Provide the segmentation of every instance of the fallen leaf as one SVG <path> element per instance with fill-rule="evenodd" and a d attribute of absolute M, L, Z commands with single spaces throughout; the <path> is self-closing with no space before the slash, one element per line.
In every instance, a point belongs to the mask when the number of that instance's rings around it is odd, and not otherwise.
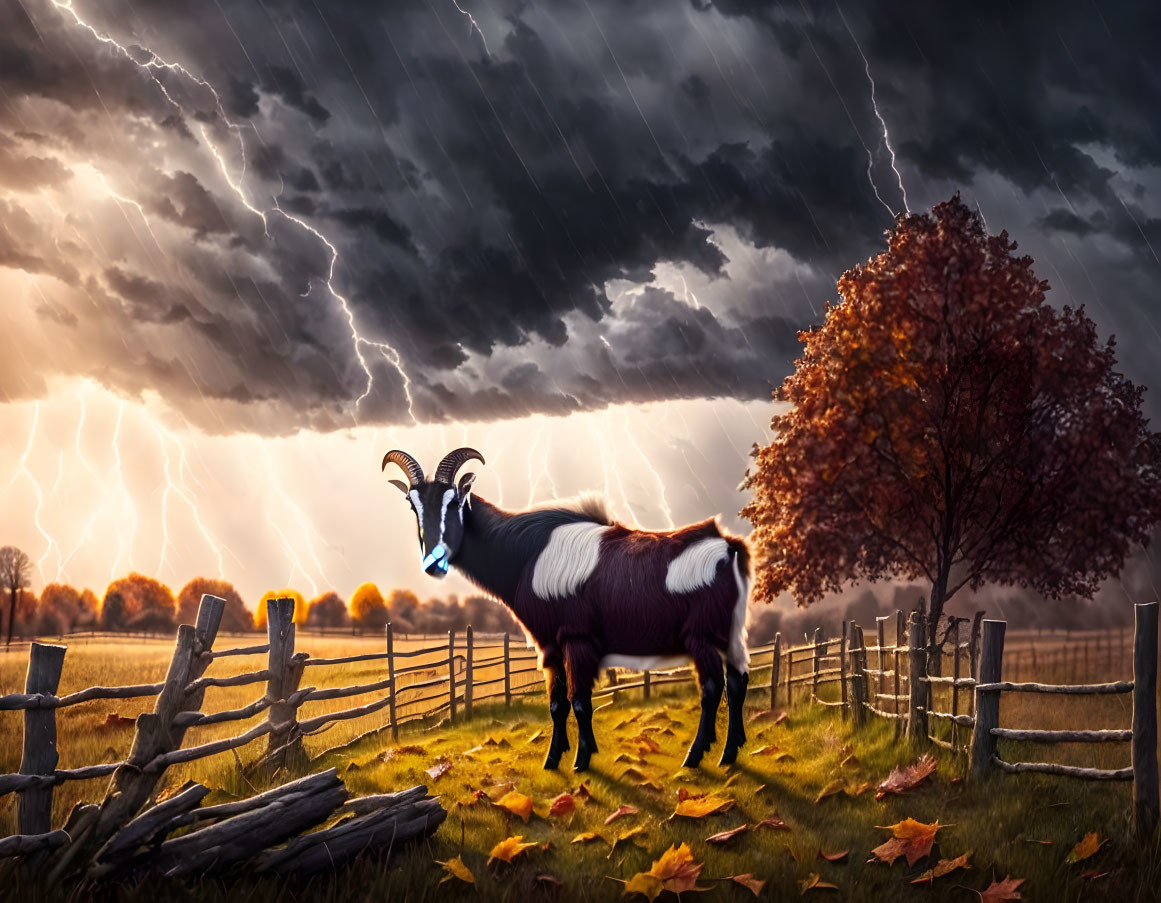
<path fill-rule="evenodd" d="M 1079 876 L 1082 880 L 1095 880 L 1109 875 L 1110 871 L 1103 871 L 1091 870 L 1083 873 Z"/>
<path fill-rule="evenodd" d="M 904 855 L 909 865 L 913 866 L 922 858 L 929 854 L 937 831 L 944 826 L 938 823 L 926 824 L 911 818 L 907 818 L 893 826 L 876 826 L 885 829 L 893 832 L 892 839 L 872 850 L 872 855 L 890 866 L 899 856 Z"/>
<path fill-rule="evenodd" d="M 771 756 L 776 755 L 782 751 L 779 746 L 771 745 L 764 745 L 752 751 L 751 755 L 769 755 Z"/>
<path fill-rule="evenodd" d="M 936 865 L 911 881 L 912 885 L 929 884 L 935 879 L 943 876 L 961 868 L 970 869 L 969 859 L 973 851 L 969 851 L 952 860 L 940 859 Z"/>
<path fill-rule="evenodd" d="M 544 741 L 546 738 L 543 730 L 539 730 L 529 737 L 527 741 L 529 743 L 538 743 Z"/>
<path fill-rule="evenodd" d="M 553 800 L 549 811 L 551 816 L 561 817 L 570 814 L 576 810 L 576 801 L 572 794 L 564 792 Z"/>
<path fill-rule="evenodd" d="M 1001 883 L 993 880 L 987 889 L 980 893 L 981 903 L 1004 903 L 1008 901 L 1023 899 L 1017 890 L 1018 887 L 1024 883 L 1024 879 L 1015 879 L 1007 875 Z"/>
<path fill-rule="evenodd" d="M 848 796 L 857 797 L 861 795 L 869 790 L 874 789 L 875 786 L 872 782 L 866 781 L 853 786 L 848 786 L 845 788 L 845 792 Z"/>
<path fill-rule="evenodd" d="M 726 811 L 734 805 L 734 800 L 710 795 L 698 797 L 692 797 L 679 801 L 672 817 L 700 818 Z"/>
<path fill-rule="evenodd" d="M 881 799 L 889 794 L 904 794 L 912 790 L 931 776 L 936 771 L 937 761 L 928 754 L 924 754 L 914 763 L 902 769 L 896 767 L 885 780 L 878 785 L 875 799 Z"/>
<path fill-rule="evenodd" d="M 510 863 L 518 856 L 526 850 L 539 844 L 535 842 L 524 843 L 522 834 L 508 837 L 496 844 L 492 849 L 488 861 L 488 865 L 495 860 L 500 860 Z"/>
<path fill-rule="evenodd" d="M 627 741 L 638 744 L 642 751 L 655 753 L 660 751 L 660 746 L 653 739 L 643 732 Z"/>
<path fill-rule="evenodd" d="M 782 710 L 767 709 L 758 712 L 751 716 L 751 723 L 762 721 L 768 721 L 775 725 L 783 723 L 787 720 L 788 716 L 787 712 Z"/>
<path fill-rule="evenodd" d="M 533 802 L 531 798 L 514 790 L 507 793 L 496 801 L 496 805 L 503 808 L 522 819 L 524 823 L 527 823 L 532 812 Z"/>
<path fill-rule="evenodd" d="M 560 888 L 564 886 L 564 882 L 554 875 L 547 873 L 540 873 L 534 878 L 534 882 L 538 884 Z"/>
<path fill-rule="evenodd" d="M 679 801 L 681 801 L 693 798 L 701 798 L 706 796 L 708 792 L 692 792 L 686 788 L 682 787 L 677 789 L 676 794 Z"/>
<path fill-rule="evenodd" d="M 127 717 L 123 716 L 116 712 L 108 712 L 102 726 L 108 728 L 125 728 L 135 726 L 135 718 Z"/>
<path fill-rule="evenodd" d="M 792 829 L 779 817 L 775 815 L 762 820 L 755 824 L 755 829 L 765 827 L 777 830 L 783 830 L 788 831 Z"/>
<path fill-rule="evenodd" d="M 822 800 L 831 796 L 835 796 L 844 791 L 846 785 L 844 780 L 840 779 L 835 779 L 830 782 L 820 790 L 815 800 L 815 803 L 821 802 Z"/>
<path fill-rule="evenodd" d="M 1096 832 L 1088 832 L 1074 847 L 1066 858 L 1066 862 L 1071 864 L 1079 862 L 1089 858 L 1096 853 L 1105 842 L 1099 839 Z"/>
<path fill-rule="evenodd" d="M 582 782 L 578 787 L 571 791 L 575 799 L 582 804 L 586 804 L 594 797 L 586 782 Z"/>
<path fill-rule="evenodd" d="M 574 844 L 579 843 L 587 843 L 599 840 L 605 840 L 605 838 L 596 832 L 590 831 L 579 833 L 569 842 Z"/>
<path fill-rule="evenodd" d="M 445 759 L 439 762 L 435 765 L 425 770 L 433 782 L 449 772 L 452 767 L 451 760 Z"/>
<path fill-rule="evenodd" d="M 855 767 L 860 764 L 858 758 L 852 753 L 845 756 L 839 763 L 839 768 L 843 769 Z"/>
<path fill-rule="evenodd" d="M 696 883 L 704 864 L 695 861 L 687 843 L 682 843 L 679 847 L 675 845 L 670 847 L 660 858 L 654 861 L 648 872 L 638 873 L 626 883 L 624 894 L 641 893 L 653 900 L 663 890 L 677 894 L 698 889 Z"/>
<path fill-rule="evenodd" d="M 645 827 L 641 826 L 636 826 L 631 828 L 624 830 L 614 837 L 610 844 L 610 850 L 606 858 L 611 859 L 618 845 L 625 841 L 629 841 L 646 833 Z"/>
<path fill-rule="evenodd" d="M 748 824 L 743 824 L 735 828 L 714 834 L 705 839 L 707 843 L 723 844 L 726 843 L 740 834 L 748 830 Z"/>
<path fill-rule="evenodd" d="M 832 863 L 842 863 L 849 855 L 849 849 L 836 852 L 827 852 L 820 848 L 818 852 L 817 857 Z"/>
<path fill-rule="evenodd" d="M 622 805 L 607 817 L 604 823 L 607 825 L 619 818 L 628 815 L 636 814 L 640 811 L 632 806 L 626 805 Z"/>
<path fill-rule="evenodd" d="M 750 872 L 743 874 L 729 877 L 730 880 L 746 888 L 752 892 L 756 898 L 759 896 L 767 880 L 756 879 Z"/>
<path fill-rule="evenodd" d="M 474 884 L 475 882 L 474 874 L 466 866 L 463 862 L 461 856 L 457 856 L 452 859 L 447 861 L 435 861 L 441 865 L 447 874 L 440 880 L 440 884 L 450 881 L 454 878 L 464 882 Z"/>
<path fill-rule="evenodd" d="M 836 885 L 822 880 L 818 873 L 813 873 L 806 878 L 799 881 L 800 890 L 803 895 L 809 890 L 816 889 L 838 889 Z"/>

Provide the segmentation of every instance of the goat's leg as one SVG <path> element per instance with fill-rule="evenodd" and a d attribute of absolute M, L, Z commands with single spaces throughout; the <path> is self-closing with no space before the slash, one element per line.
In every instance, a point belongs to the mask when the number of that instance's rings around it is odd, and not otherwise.
<path fill-rule="evenodd" d="M 726 665 L 726 686 L 725 690 L 728 709 L 728 729 L 720 765 L 730 765 L 736 761 L 738 749 L 746 742 L 743 713 L 750 673 L 739 670 L 731 664 Z"/>
<path fill-rule="evenodd" d="M 550 700 L 549 709 L 553 727 L 551 740 L 543 768 L 550 770 L 557 769 L 562 754 L 570 748 L 567 733 L 567 724 L 570 708 L 563 665 L 546 666 Z"/>
<path fill-rule="evenodd" d="M 598 674 L 600 657 L 588 642 L 578 641 L 565 644 L 565 662 L 571 700 L 578 727 L 578 744 L 573 771 L 582 772 L 588 769 L 591 757 L 598 749 L 592 725 L 593 713 L 592 688 Z"/>
<path fill-rule="evenodd" d="M 716 718 L 723 690 L 722 664 L 719 654 L 712 647 L 699 645 L 689 650 L 697 670 L 701 688 L 701 715 L 697 732 L 682 766 L 693 768 L 698 766 L 704 754 L 716 740 Z"/>

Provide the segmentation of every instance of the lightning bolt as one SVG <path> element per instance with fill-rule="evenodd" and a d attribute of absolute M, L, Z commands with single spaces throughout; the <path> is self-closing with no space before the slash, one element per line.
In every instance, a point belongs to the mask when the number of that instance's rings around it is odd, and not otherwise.
<path fill-rule="evenodd" d="M 18 470 L 9 484 L 10 487 L 17 477 L 23 475 L 31 483 L 36 499 L 36 505 L 34 513 L 34 524 L 47 543 L 44 553 L 37 562 L 37 568 L 43 582 L 44 580 L 44 563 L 55 547 L 57 550 L 59 575 L 61 555 L 59 546 L 54 539 L 45 529 L 41 521 L 41 514 L 44 501 L 44 494 L 39 482 L 28 468 L 28 459 L 35 442 L 39 425 L 40 403 L 36 401 L 33 408 L 33 419 L 25 448 L 19 460 Z"/>
<path fill-rule="evenodd" d="M 658 490 L 658 504 L 670 530 L 675 529 L 675 524 L 667 498 L 664 482 L 659 473 L 647 455 L 642 450 L 633 433 L 630 419 L 627 409 L 621 408 L 624 422 L 624 434 L 628 439 L 630 444 L 654 479 Z"/>
<path fill-rule="evenodd" d="M 266 471 L 276 494 L 290 511 L 298 527 L 316 571 L 327 585 L 333 585 L 327 576 L 314 550 L 313 531 L 304 511 L 290 496 L 285 490 L 275 471 L 274 462 L 270 454 L 268 444 L 263 443 L 261 447 L 267 463 Z M 293 572 L 297 569 L 312 586 L 312 595 L 318 596 L 318 586 L 307 570 L 283 531 L 272 518 L 269 509 L 266 513 L 267 522 L 275 529 L 286 548 L 292 564 L 290 577 L 293 578 Z"/>
<path fill-rule="evenodd" d="M 199 127 L 204 143 L 215 159 L 226 183 L 246 209 L 261 220 L 265 235 L 269 237 L 267 212 L 258 209 L 246 196 L 242 183 L 245 173 L 245 146 L 240 126 L 228 119 L 217 90 L 207 81 L 195 75 L 180 63 L 166 61 L 149 48 L 140 47 L 149 58 L 143 63 L 126 47 L 81 18 L 72 5 L 72 0 L 51 0 L 54 6 L 71 17 L 76 26 L 85 30 L 97 40 L 113 48 L 146 74 L 172 106 L 185 116 L 190 114 L 172 95 L 156 73 L 160 69 L 181 75 L 211 94 L 219 118 L 237 138 L 242 167 L 238 178 L 232 177 L 225 157 L 210 136 L 204 123 Z M 316 228 L 280 208 L 276 202 L 272 212 L 276 212 L 314 236 L 324 244 L 331 256 L 325 284 L 332 297 L 338 302 L 350 328 L 354 353 L 366 379 L 364 391 L 355 401 L 353 419 L 357 426 L 359 405 L 373 392 L 374 378 L 361 346 L 374 347 L 401 377 L 409 415 L 416 422 L 410 379 L 403 366 L 401 355 L 393 346 L 385 342 L 369 339 L 361 334 L 347 298 L 336 290 L 333 283 L 339 253 L 334 244 Z M 133 203 L 144 218 L 144 212 L 140 204 L 119 196 L 110 189 L 111 195 L 126 203 Z M 468 14 L 474 26 L 476 21 Z"/>
<path fill-rule="evenodd" d="M 896 155 L 891 143 L 887 124 L 877 105 L 875 94 L 875 83 L 870 69 L 868 60 L 841 8 L 836 4 L 840 17 L 859 53 L 864 63 L 865 73 L 870 85 L 870 96 L 874 113 L 880 124 L 883 135 L 883 140 L 890 157 L 890 165 L 896 176 L 899 189 L 901 193 L 905 211 L 909 214 L 910 210 L 906 191 L 901 174 L 897 166 Z M 870 176 L 871 161 L 868 162 L 868 176 Z"/>
<path fill-rule="evenodd" d="M 457 10 L 469 20 L 470 33 L 474 31 L 480 38 L 487 56 L 491 56 L 485 37 L 473 15 L 469 11 L 462 8 L 457 0 L 452 0 L 453 4 Z"/>
<path fill-rule="evenodd" d="M 168 499 L 171 492 L 176 494 L 190 510 L 195 524 L 207 544 L 214 554 L 217 560 L 219 578 L 224 578 L 225 571 L 223 555 L 223 551 L 227 551 L 210 533 L 201 518 L 199 508 L 185 480 L 185 473 L 188 469 L 192 479 L 193 475 L 188 465 L 185 449 L 179 439 L 157 422 L 153 422 L 152 426 L 157 437 L 163 458 L 163 470 L 167 486 L 163 492 L 162 506 L 163 541 L 158 569 L 159 576 L 164 566 L 166 548 L 170 546 L 167 523 Z M 176 444 L 179 454 L 176 484 L 171 473 L 171 461 L 168 450 L 168 443 Z"/>

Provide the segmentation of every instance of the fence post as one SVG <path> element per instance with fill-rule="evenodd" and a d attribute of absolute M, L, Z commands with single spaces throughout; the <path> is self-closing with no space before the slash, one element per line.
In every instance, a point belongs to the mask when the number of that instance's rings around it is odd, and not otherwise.
<path fill-rule="evenodd" d="M 388 622 L 386 627 L 387 639 L 387 660 L 390 698 L 389 707 L 389 720 L 393 741 L 398 741 L 399 734 L 396 705 L 396 682 L 393 643 L 393 628 L 392 623 Z"/>
<path fill-rule="evenodd" d="M 786 706 L 788 711 L 792 705 L 792 677 L 794 660 L 793 659 L 793 646 L 788 646 L 786 653 Z"/>
<path fill-rule="evenodd" d="M 921 610 L 911 616 L 908 648 L 909 658 L 909 706 L 907 728 L 908 737 L 914 744 L 923 745 L 928 744 L 928 724 L 927 711 L 929 707 L 929 684 L 923 679 L 927 676 L 925 643 L 924 645 L 926 615 Z"/>
<path fill-rule="evenodd" d="M 821 657 L 820 658 L 821 631 L 821 627 L 816 627 L 813 634 L 812 651 L 812 677 L 810 695 L 811 701 L 816 701 L 819 682 L 819 677 Z"/>
<path fill-rule="evenodd" d="M 848 674 L 847 661 L 848 639 L 848 623 L 844 620 L 841 627 L 839 660 L 840 667 L 841 709 L 843 721 L 849 717 L 847 676 Z"/>
<path fill-rule="evenodd" d="M 454 630 L 448 630 L 448 663 L 449 685 L 449 718 L 451 722 L 454 722 L 456 714 L 456 689 L 454 651 Z"/>
<path fill-rule="evenodd" d="M 876 616 L 876 640 L 878 649 L 876 660 L 879 673 L 876 681 L 877 693 L 885 694 L 887 690 L 886 677 L 884 673 L 886 670 L 887 656 L 885 652 L 886 622 L 889 616 Z"/>
<path fill-rule="evenodd" d="M 1132 724 L 1132 756 L 1135 829 L 1140 839 L 1147 840 L 1152 837 L 1161 816 L 1161 802 L 1159 798 L 1157 699 L 1158 659 L 1158 602 L 1135 604 L 1133 717 Z"/>
<path fill-rule="evenodd" d="M 894 712 L 896 716 L 901 714 L 900 708 L 901 686 L 901 655 L 900 650 L 905 641 L 905 624 L 903 610 L 897 609 L 895 618 L 896 622 L 896 635 L 893 654 L 894 688 Z M 902 720 L 897 717 L 895 721 L 895 730 L 896 740 L 901 735 L 903 726 Z"/>
<path fill-rule="evenodd" d="M 958 750 L 959 736 L 959 727 L 955 719 L 959 712 L 959 682 L 961 674 L 960 635 L 960 619 L 955 619 L 952 624 L 953 656 L 951 704 L 951 713 L 953 717 L 951 725 L 951 741 L 953 755 Z"/>
<path fill-rule="evenodd" d="M 503 664 L 504 672 L 504 686 L 505 706 L 511 706 L 511 676 L 510 653 L 510 634 L 505 631 L 504 638 L 504 660 Z"/>
<path fill-rule="evenodd" d="M 775 710 L 777 706 L 777 689 L 781 660 L 781 633 L 776 631 L 773 647 L 771 680 L 770 691 L 770 709 Z"/>
<path fill-rule="evenodd" d="M 465 718 L 470 720 L 472 716 L 474 681 L 474 652 L 473 629 L 469 624 L 466 628 L 466 657 L 465 680 L 464 698 Z"/>
<path fill-rule="evenodd" d="M 643 676 L 643 698 L 647 701 L 651 695 L 651 679 L 650 672 L 646 670 Z"/>
<path fill-rule="evenodd" d="M 211 660 L 210 655 L 225 608 L 225 600 L 205 593 L 201 599 L 194 625 L 179 625 L 174 651 L 163 688 L 156 700 L 153 712 L 138 715 L 131 751 L 124 764 L 114 772 L 92 831 L 83 840 L 86 849 L 95 850 L 134 816 L 148 800 L 162 773 L 145 769 L 157 755 L 180 748 L 186 729 L 173 724 L 174 717 L 182 710 L 198 711 L 204 699 L 204 687 L 187 693 L 189 685 L 204 673 Z"/>
<path fill-rule="evenodd" d="M 993 760 L 997 750 L 997 740 L 991 731 L 999 726 L 1000 691 L 996 690 L 981 690 L 980 686 L 998 683 L 1002 680 L 1004 645 L 1006 622 L 997 620 L 984 620 L 982 627 L 981 653 L 975 694 L 975 723 L 972 734 L 971 753 L 971 773 L 976 776 L 985 775 L 994 768 Z"/>
<path fill-rule="evenodd" d="M 29 775 L 52 775 L 58 762 L 56 708 L 50 707 L 24 709 L 23 753 L 18 773 Z M 67 647 L 33 642 L 30 647 L 29 661 L 25 690 L 29 694 L 56 695 Z M 51 831 L 53 784 L 19 792 L 17 834 L 41 834 Z"/>
<path fill-rule="evenodd" d="M 267 698 L 270 702 L 267 719 L 271 727 L 267 743 L 266 765 L 272 771 L 284 766 L 291 757 L 300 761 L 304 756 L 297 726 L 297 706 L 285 702 L 297 689 L 302 675 L 305 658 L 295 655 L 296 628 L 293 621 L 294 601 L 291 597 L 267 600 L 268 664 Z"/>
<path fill-rule="evenodd" d="M 850 622 L 849 634 L 850 642 L 850 651 L 852 662 L 852 701 L 854 710 L 853 721 L 856 727 L 865 726 L 867 719 L 866 705 L 869 688 L 865 671 L 866 665 L 865 639 L 861 627 L 854 622 Z"/>

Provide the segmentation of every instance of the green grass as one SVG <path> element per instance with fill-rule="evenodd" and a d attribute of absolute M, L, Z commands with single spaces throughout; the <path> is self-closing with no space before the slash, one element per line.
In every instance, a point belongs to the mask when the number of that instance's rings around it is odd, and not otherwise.
<path fill-rule="evenodd" d="M 597 710 L 595 725 L 600 750 L 585 778 L 592 800 L 564 819 L 548 816 L 549 801 L 580 783 L 569 769 L 549 773 L 540 768 L 548 741 L 533 736 L 548 726 L 544 701 L 477 707 L 474 719 L 429 732 L 408 731 L 398 744 L 422 749 L 383 758 L 390 735 L 375 736 L 316 762 L 314 768 L 336 766 L 355 796 L 425 783 L 440 796 L 449 816 L 431 840 L 401 851 L 388 863 L 373 854 L 339 872 L 302 880 L 205 879 L 191 884 L 153 880 L 101 889 L 96 898 L 123 901 L 442 900 L 619 899 L 623 880 L 645 869 L 672 844 L 688 843 L 702 870 L 703 900 L 747 900 L 749 891 L 719 879 L 747 872 L 768 881 L 761 899 L 799 898 L 799 882 L 816 871 L 838 891 L 812 890 L 805 897 L 859 900 L 970 900 L 994 878 L 1022 877 L 1024 900 L 1154 900 L 1161 875 L 1157 845 L 1143 849 L 1133 841 L 1129 825 L 1130 785 L 1083 782 L 1047 776 L 1001 776 L 985 781 L 963 781 L 958 763 L 939 749 L 936 779 L 906 796 L 874 801 L 873 792 L 816 799 L 821 788 L 838 777 L 856 785 L 883 780 L 894 765 L 912 761 L 916 753 L 895 740 L 893 726 L 877 720 L 857 731 L 833 709 L 797 704 L 786 724 L 749 723 L 750 740 L 737 766 L 727 771 L 716 766 L 720 743 L 695 773 L 679 768 L 697 721 L 696 700 L 689 690 L 668 688 L 648 702 L 626 700 Z M 876 828 L 910 818 L 949 825 L 937 835 L 937 854 L 951 859 L 971 849 L 972 869 L 938 879 L 933 888 L 911 886 L 908 879 L 919 873 L 900 860 L 891 868 L 867 859 L 888 834 Z M 1003 702 L 1002 725 L 1052 728 L 1127 726 L 1128 697 L 1053 698 L 1011 695 Z M 1004 758 L 1114 767 L 1127 763 L 1127 744 L 1003 748 Z M 215 789 L 207 804 L 253 792 L 228 753 L 166 774 L 167 787 L 193 776 Z M 82 683 L 150 680 L 149 668 L 163 668 L 168 649 L 153 662 L 145 652 L 128 677 L 124 654 L 111 663 L 106 651 L 95 651 Z M 91 728 L 104 714 L 62 721 L 62 764 L 75 764 L 111 741 Z M 731 797 L 737 804 L 725 814 L 694 820 L 670 818 L 682 788 Z M 485 802 L 473 802 L 473 792 L 510 784 L 536 802 L 529 824 Z M 661 788 L 644 787 L 623 774 L 631 763 L 617 758 L 637 751 L 631 739 L 644 732 L 662 747 L 636 767 Z M 745 832 L 723 847 L 705 843 L 706 836 L 777 814 L 792 830 Z M 513 833 L 540 844 L 511 864 L 485 864 L 493 845 Z M 1108 840 L 1095 857 L 1080 865 L 1066 865 L 1066 853 L 1090 830 Z M 474 888 L 457 882 L 438 884 L 444 873 L 436 862 L 460 855 L 476 877 Z M 608 838 L 640 824 L 645 834 L 610 849 L 609 843 L 570 844 L 579 832 L 595 831 Z M 312 754 L 371 727 L 364 720 L 307 741 Z M 0 770 L 16 770 L 20 732 L 0 732 Z M 208 698 L 205 710 L 232 707 L 257 695 L 252 686 Z M 99 797 L 105 782 L 99 786 L 58 788 L 58 796 Z M 818 850 L 851 850 L 844 865 L 818 860 Z M 445 756 L 454 766 L 433 783 L 425 770 Z M 604 818 L 624 803 L 641 811 L 604 826 Z M 547 889 L 535 879 L 546 872 L 565 882 L 560 890 Z M 14 804 L 12 796 L 0 799 L 0 817 L 10 824 Z M 777 746 L 792 758 L 754 754 L 763 746 Z M 751 693 L 749 713 L 762 709 L 766 693 Z M 217 735 L 239 732 L 244 725 L 216 727 Z M 334 683 L 370 679 L 351 672 Z M 1080 876 L 1093 869 L 1109 874 L 1092 880 Z M 91 899 L 89 889 L 72 893 L 75 899 Z M 852 750 L 855 760 L 839 767 Z M 58 821 L 68 807 L 58 803 Z"/>

